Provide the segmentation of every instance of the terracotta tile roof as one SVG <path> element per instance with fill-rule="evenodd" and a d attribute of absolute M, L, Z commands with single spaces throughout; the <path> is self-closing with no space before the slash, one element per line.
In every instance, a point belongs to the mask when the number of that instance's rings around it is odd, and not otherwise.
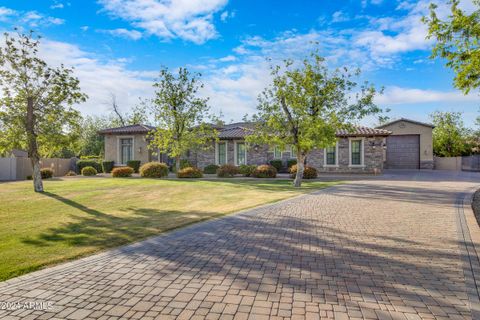
<path fill-rule="evenodd" d="M 133 124 L 135 125 L 130 125 L 121 127 L 113 128 L 109 128 L 101 130 L 97 133 L 102 134 L 141 134 L 145 133 L 145 134 L 155 129 L 155 127 L 147 125 L 137 124 Z"/>
<path fill-rule="evenodd" d="M 372 128 L 361 126 L 356 126 L 351 129 L 352 130 L 343 129 L 336 131 L 336 135 L 340 137 L 362 136 L 387 136 L 391 134 L 392 132 L 384 129 L 380 129 Z"/>

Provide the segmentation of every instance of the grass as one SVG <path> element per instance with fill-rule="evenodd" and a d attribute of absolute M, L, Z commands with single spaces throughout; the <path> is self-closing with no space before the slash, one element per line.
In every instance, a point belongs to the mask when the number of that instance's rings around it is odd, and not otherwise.
<path fill-rule="evenodd" d="M 34 194 L 31 181 L 0 183 L 0 280 L 5 280 L 47 266 L 138 240 L 196 222 L 283 199 L 330 186 L 339 182 L 305 182 L 301 189 L 294 189 L 289 180 L 240 180 L 230 179 L 210 181 L 202 180 L 177 180 L 90 178 L 64 178 L 44 181 L 45 194 Z"/>

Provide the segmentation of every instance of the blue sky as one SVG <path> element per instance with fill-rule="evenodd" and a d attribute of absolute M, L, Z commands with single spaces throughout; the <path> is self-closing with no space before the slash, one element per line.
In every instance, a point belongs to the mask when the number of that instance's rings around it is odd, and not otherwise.
<path fill-rule="evenodd" d="M 452 86 L 452 72 L 445 68 L 442 61 L 433 61 L 429 59 L 432 42 L 425 40 L 426 31 L 419 19 L 426 13 L 430 1 L 380 0 L 299 1 L 181 0 L 100 0 L 96 1 L 78 0 L 4 1 L 0 2 L 0 25 L 2 30 L 9 31 L 15 26 L 38 31 L 43 37 L 41 54 L 49 63 L 73 66 L 84 90 L 90 97 L 87 102 L 76 107 L 84 114 L 104 114 L 109 112 L 108 102 L 112 93 L 116 95 L 119 105 L 125 112 L 137 103 L 139 97 L 150 97 L 153 91 L 151 84 L 161 66 L 173 68 L 184 66 L 202 73 L 205 87 L 201 94 L 210 97 L 210 105 L 215 112 L 223 112 L 225 120 L 240 120 L 245 113 L 255 113 L 256 97 L 269 82 L 267 57 L 279 62 L 283 58 L 302 58 L 315 46 L 326 59 L 331 67 L 347 65 L 362 68 L 364 78 L 385 89 L 385 94 L 377 99 L 378 105 L 391 108 L 391 118 L 406 117 L 429 122 L 429 114 L 435 110 L 462 111 L 467 125 L 472 125 L 478 113 L 480 99 L 476 92 L 466 97 Z M 466 0 L 461 4 L 469 11 L 473 5 Z M 440 12 L 446 12 L 445 1 L 440 1 Z M 374 119 L 365 119 L 364 124 L 373 125 Z"/>

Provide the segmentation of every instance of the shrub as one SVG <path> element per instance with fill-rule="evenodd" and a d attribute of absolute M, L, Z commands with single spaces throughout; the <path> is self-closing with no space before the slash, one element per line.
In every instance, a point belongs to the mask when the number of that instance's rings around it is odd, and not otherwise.
<path fill-rule="evenodd" d="M 232 177 L 239 173 L 239 171 L 237 167 L 233 165 L 229 164 L 225 164 L 221 166 L 220 166 L 217 171 L 217 176 L 220 177 Z"/>
<path fill-rule="evenodd" d="M 195 167 L 185 167 L 187 168 L 180 169 L 177 173 L 177 177 L 180 178 L 202 178 L 203 176 L 202 171 L 199 169 Z"/>
<path fill-rule="evenodd" d="M 283 166 L 282 160 L 271 160 L 270 163 L 271 166 L 275 167 L 275 170 L 276 168 L 277 172 L 280 172 L 282 170 Z"/>
<path fill-rule="evenodd" d="M 204 173 L 207 174 L 216 174 L 219 167 L 219 166 L 212 164 L 205 166 L 203 170 Z"/>
<path fill-rule="evenodd" d="M 118 167 L 113 169 L 111 175 L 112 173 L 112 177 L 131 177 L 131 176 L 134 172 L 133 168 L 126 166 L 128 167 Z"/>
<path fill-rule="evenodd" d="M 304 168 L 303 179 L 313 179 L 317 178 L 318 174 L 316 169 L 314 167 L 306 166 Z M 290 169 L 291 178 L 295 178 L 297 170 L 297 165 L 293 165 Z"/>
<path fill-rule="evenodd" d="M 140 174 L 142 177 L 151 178 L 160 178 L 168 176 L 169 169 L 167 165 L 168 164 L 157 162 L 149 162 L 142 165 L 139 170 Z"/>
<path fill-rule="evenodd" d="M 277 170 L 274 166 L 270 165 L 260 165 L 253 171 L 252 176 L 256 177 L 257 178 L 275 178 L 277 173 Z"/>
<path fill-rule="evenodd" d="M 113 169 L 114 165 L 114 161 L 103 161 L 102 164 L 102 169 L 104 173 L 111 173 L 111 172 Z"/>
<path fill-rule="evenodd" d="M 287 160 L 287 167 L 289 170 L 292 166 L 297 164 L 297 160 L 295 159 L 291 159 Z"/>
<path fill-rule="evenodd" d="M 88 167 L 84 167 L 81 171 L 81 174 L 84 176 L 93 176 L 97 174 L 97 170 L 94 167 L 90 166 L 86 166 Z"/>
<path fill-rule="evenodd" d="M 43 179 L 48 179 L 53 177 L 54 173 L 52 169 L 48 168 L 44 168 L 40 170 L 42 180 Z"/>
<path fill-rule="evenodd" d="M 95 168 L 97 172 L 102 172 L 102 170 L 101 166 L 99 162 L 95 160 L 80 160 L 76 162 L 78 172 L 82 173 L 82 169 L 89 166 Z"/>
<path fill-rule="evenodd" d="M 68 171 L 65 175 L 66 176 L 76 176 L 77 174 L 73 171 L 72 170 Z"/>
<path fill-rule="evenodd" d="M 246 177 L 250 177 L 255 169 L 256 169 L 256 166 L 254 165 L 240 165 L 238 169 L 240 174 L 241 174 Z"/>
<path fill-rule="evenodd" d="M 27 175 L 26 178 L 28 180 L 33 180 L 33 176 L 31 175 Z"/>
<path fill-rule="evenodd" d="M 127 161 L 127 166 L 133 169 L 135 173 L 138 173 L 139 171 L 141 161 L 137 160 L 129 160 L 131 161 Z"/>

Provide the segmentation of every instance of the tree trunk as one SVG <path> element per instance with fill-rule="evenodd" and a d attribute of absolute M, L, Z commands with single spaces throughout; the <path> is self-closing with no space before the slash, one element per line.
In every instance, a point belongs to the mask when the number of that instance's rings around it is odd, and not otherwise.
<path fill-rule="evenodd" d="M 35 132 L 35 118 L 33 101 L 33 97 L 27 97 L 27 107 L 26 128 L 28 148 L 28 155 L 31 161 L 32 166 L 33 170 L 33 176 L 34 192 L 44 192 L 40 169 L 40 157 L 38 152 L 37 139 Z"/>
<path fill-rule="evenodd" d="M 175 162 L 176 172 L 179 172 L 180 168 L 180 156 L 178 156 L 175 158 Z"/>
<path fill-rule="evenodd" d="M 305 157 L 299 150 L 297 153 L 297 168 L 296 175 L 294 181 L 294 187 L 298 187 L 297 188 L 301 187 L 303 177 L 304 169 L 304 165 Z"/>

